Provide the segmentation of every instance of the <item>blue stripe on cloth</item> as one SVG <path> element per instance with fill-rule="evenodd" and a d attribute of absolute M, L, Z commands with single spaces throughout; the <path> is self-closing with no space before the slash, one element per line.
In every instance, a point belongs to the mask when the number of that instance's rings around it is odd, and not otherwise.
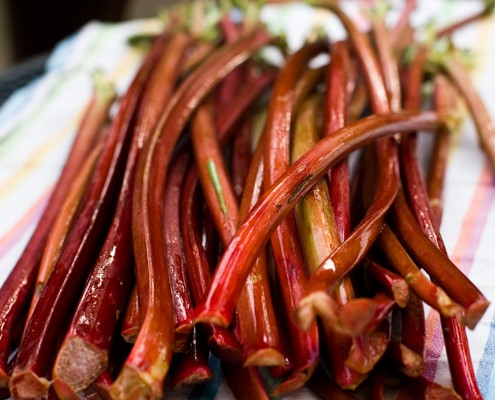
<path fill-rule="evenodd" d="M 195 386 L 194 388 L 188 397 L 188 400 L 213 400 L 216 396 L 219 390 L 219 388 L 222 382 L 223 376 L 221 368 L 221 363 L 219 359 L 210 353 L 209 360 L 208 364 L 213 373 L 212 378 L 207 382 L 203 384 Z"/>
<path fill-rule="evenodd" d="M 480 360 L 477 373 L 477 380 L 481 391 L 485 399 L 495 399 L 495 372 L 494 368 L 495 350 L 495 313 L 490 324 L 490 332 L 484 350 L 482 358 Z"/>

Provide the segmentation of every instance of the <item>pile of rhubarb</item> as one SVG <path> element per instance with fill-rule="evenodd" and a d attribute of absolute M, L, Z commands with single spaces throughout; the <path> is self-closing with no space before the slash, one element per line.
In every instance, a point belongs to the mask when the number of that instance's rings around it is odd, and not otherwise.
<path fill-rule="evenodd" d="M 489 306 L 487 299 L 450 260 L 441 235 L 442 199 L 451 135 L 458 124 L 459 107 L 467 106 L 476 126 L 483 151 L 495 172 L 495 126 L 470 79 L 461 51 L 450 42 L 451 33 L 490 14 L 492 3 L 477 14 L 419 36 L 409 23 L 416 2 L 407 0 L 399 19 L 392 27 L 385 24 L 387 9 L 378 5 L 368 12 L 370 31 L 360 32 L 335 1 L 309 0 L 310 5 L 333 12 L 348 33 L 340 42 L 315 30 L 300 49 L 290 52 L 283 37 L 272 36 L 257 18 L 259 4 L 237 1 L 234 20 L 229 1 L 199 2 L 169 10 L 161 35 L 132 39 L 148 52 L 130 86 L 118 100 L 111 84 L 100 77 L 64 167 L 45 210 L 25 250 L 0 291 L 0 388 L 2 398 L 121 399 L 160 399 L 165 393 L 213 379 L 212 360 L 221 363 L 224 378 L 238 399 L 262 399 L 290 393 L 306 385 L 325 400 L 362 398 L 383 399 L 390 387 L 411 398 L 481 399 L 470 355 L 465 328 L 474 329 Z M 423 377 L 425 350 L 425 305 L 440 313 L 453 387 L 444 387 Z M 426 167 L 418 164 L 417 145 L 419 132 L 435 136 Z M 267 47 L 284 61 L 275 66 L 261 55 Z"/>

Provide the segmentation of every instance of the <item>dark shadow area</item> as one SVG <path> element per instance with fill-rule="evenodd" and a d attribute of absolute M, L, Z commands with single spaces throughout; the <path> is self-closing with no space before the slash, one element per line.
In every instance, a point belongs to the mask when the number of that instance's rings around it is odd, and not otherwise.
<path fill-rule="evenodd" d="M 6 0 L 8 16 L 12 30 L 13 53 L 14 61 L 18 62 L 32 56 L 47 52 L 52 49 L 54 45 L 62 39 L 73 33 L 89 21 L 95 19 L 107 21 L 118 21 L 122 19 L 123 13 L 127 0 L 88 0 L 78 1 L 56 0 Z"/>

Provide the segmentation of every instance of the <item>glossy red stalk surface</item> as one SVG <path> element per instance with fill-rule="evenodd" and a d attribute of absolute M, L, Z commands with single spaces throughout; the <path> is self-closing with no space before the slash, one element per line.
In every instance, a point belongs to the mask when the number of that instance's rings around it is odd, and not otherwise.
<path fill-rule="evenodd" d="M 198 176 L 195 167 L 191 167 L 184 183 L 181 198 L 180 216 L 181 228 L 188 278 L 194 303 L 199 304 L 205 296 L 210 285 L 211 278 L 210 273 L 210 268 L 205 250 L 203 247 L 199 230 L 199 208 L 202 203 L 197 192 L 198 184 Z M 241 345 L 230 331 L 225 328 L 220 328 L 213 325 L 203 324 L 202 329 L 208 336 L 207 340 L 209 346 L 213 353 L 222 360 L 234 363 L 239 363 L 242 359 L 242 352 Z"/>
<path fill-rule="evenodd" d="M 285 219 L 279 225 L 271 237 L 271 247 L 279 286 L 283 297 L 290 335 L 293 373 L 276 388 L 276 394 L 281 394 L 293 390 L 304 383 L 310 376 L 317 362 L 319 353 L 319 342 L 316 322 L 304 332 L 296 325 L 291 317 L 303 294 L 304 286 L 306 282 L 306 269 L 297 231 L 296 222 L 293 214 L 289 213 Z M 324 50 L 327 46 L 327 42 L 314 42 L 306 45 L 288 57 L 275 82 L 269 107 L 264 133 L 264 189 L 269 188 L 283 172 L 285 172 L 290 164 L 290 133 L 294 110 L 294 93 L 297 81 L 310 59 Z"/>
<path fill-rule="evenodd" d="M 131 208 L 137 159 L 144 143 L 148 138 L 161 110 L 170 98 L 174 88 L 174 83 L 179 73 L 182 58 L 191 40 L 185 35 L 179 34 L 167 38 L 168 43 L 162 43 L 160 37 L 148 57 L 157 57 L 156 63 L 151 72 L 145 86 L 142 100 L 133 131 L 132 141 L 127 158 L 124 175 L 114 216 L 105 241 L 78 305 L 65 339 L 58 354 L 53 373 L 57 381 L 63 381 L 77 391 L 87 387 L 108 365 L 108 352 L 117 321 L 116 315 L 120 314 L 131 289 L 133 260 L 131 226 Z M 73 360 L 77 358 L 76 354 L 85 355 L 85 365 L 76 365 Z M 85 367 L 85 375 L 80 371 Z"/>
<path fill-rule="evenodd" d="M 427 112 L 417 113 L 404 112 L 394 115 L 368 117 L 336 132 L 331 136 L 323 139 L 297 161 L 268 189 L 240 227 L 224 253 L 217 267 L 208 296 L 195 312 L 196 321 L 208 321 L 227 327 L 231 319 L 235 301 L 252 265 L 260 249 L 281 220 L 322 176 L 330 168 L 343 157 L 360 147 L 369 143 L 377 138 L 393 134 L 393 130 L 407 131 L 415 128 L 427 130 L 435 129 L 442 125 L 442 120 L 432 113 Z M 338 282 L 348 271 L 352 265 L 348 269 L 335 267 L 338 265 L 349 265 L 349 253 L 358 255 L 367 249 L 361 247 L 355 248 L 355 243 L 348 240 L 335 251 L 310 278 L 309 294 L 316 289 L 326 291 L 329 286 Z"/>
<path fill-rule="evenodd" d="M 111 393 L 116 398 L 135 398 L 135 396 L 156 398 L 161 396 L 163 381 L 168 371 L 173 352 L 175 333 L 170 323 L 172 319 L 172 303 L 168 271 L 162 270 L 165 264 L 164 255 L 161 250 L 163 242 L 163 199 L 168 167 L 175 144 L 197 106 L 226 75 L 248 58 L 258 49 L 270 40 L 264 30 L 256 30 L 231 44 L 227 44 L 215 52 L 186 79 L 177 90 L 169 103 L 152 135 L 138 164 L 137 176 L 139 176 L 133 195 L 133 239 L 136 258 L 137 281 L 139 298 L 144 317 L 138 338 L 119 376 L 112 386 Z M 157 303 L 156 298 L 162 299 Z"/>
<path fill-rule="evenodd" d="M 73 304 L 73 292 L 81 290 L 84 281 L 102 240 L 102 232 L 107 232 L 121 181 L 132 131 L 132 123 L 141 93 L 152 66 L 153 58 L 149 57 L 141 68 L 122 101 L 117 115 L 114 121 L 100 159 L 83 202 L 84 206 L 68 238 L 67 243 L 41 295 L 30 321 L 27 326 L 19 350 L 10 386 L 12 394 L 19 397 L 41 396 L 46 395 L 48 383 L 44 377 L 47 373 L 57 341 L 62 332 L 61 328 Z"/>
<path fill-rule="evenodd" d="M 450 297 L 464 308 L 465 312 L 462 317 L 465 323 L 469 328 L 473 329 L 481 318 L 490 304 L 475 285 L 471 282 L 467 276 L 454 265 L 444 253 L 435 246 L 422 231 L 408 206 L 403 192 L 400 191 L 392 208 L 391 216 L 398 233 L 411 255 L 425 270 L 430 276 Z"/>
<path fill-rule="evenodd" d="M 186 273 L 179 218 L 180 212 L 180 199 L 181 191 L 192 155 L 189 149 L 184 149 L 175 156 L 169 171 L 165 192 L 164 207 L 164 236 L 166 265 L 168 266 L 171 288 L 173 294 L 174 314 L 176 334 L 175 352 L 184 352 L 187 348 L 189 335 L 193 329 L 192 320 L 193 305 Z"/>
<path fill-rule="evenodd" d="M 23 315 L 23 310 L 28 303 L 33 292 L 39 265 L 48 236 L 60 208 L 65 199 L 73 180 L 85 158 L 92 147 L 101 127 L 107 118 L 109 109 L 115 97 L 115 92 L 110 87 L 97 89 L 88 105 L 61 174 L 49 199 L 38 224 L 33 233 L 21 256 L 0 289 L 0 386 L 7 385 L 8 380 L 7 361 L 11 350 L 11 344 L 14 339 L 12 335 L 12 329 Z"/>
<path fill-rule="evenodd" d="M 262 161 L 261 155 L 257 158 L 258 165 L 254 165 L 254 175 L 246 188 L 243 196 L 244 206 L 243 214 L 241 215 L 234 190 L 228 174 L 214 129 L 212 111 L 209 104 L 203 104 L 196 112 L 192 125 L 192 138 L 199 175 L 205 197 L 221 239 L 223 246 L 227 245 L 233 236 L 242 218 L 249 210 L 254 202 L 252 196 L 256 196 L 255 189 L 257 169 Z M 286 360 L 280 352 L 278 331 L 271 299 L 267 268 L 265 258 L 261 257 L 255 265 L 237 303 L 237 314 L 240 339 L 245 355 L 245 365 L 283 365 Z"/>

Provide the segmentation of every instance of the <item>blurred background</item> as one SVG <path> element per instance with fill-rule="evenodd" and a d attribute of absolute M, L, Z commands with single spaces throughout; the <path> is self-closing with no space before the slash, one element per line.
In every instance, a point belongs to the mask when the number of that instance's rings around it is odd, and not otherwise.
<path fill-rule="evenodd" d="M 57 42 L 73 33 L 90 20 L 96 19 L 104 21 L 117 21 L 154 16 L 160 9 L 178 0 L 90 0 L 78 1 L 56 0 L 0 0 L 0 74 L 12 69 L 14 65 L 45 56 Z"/>

